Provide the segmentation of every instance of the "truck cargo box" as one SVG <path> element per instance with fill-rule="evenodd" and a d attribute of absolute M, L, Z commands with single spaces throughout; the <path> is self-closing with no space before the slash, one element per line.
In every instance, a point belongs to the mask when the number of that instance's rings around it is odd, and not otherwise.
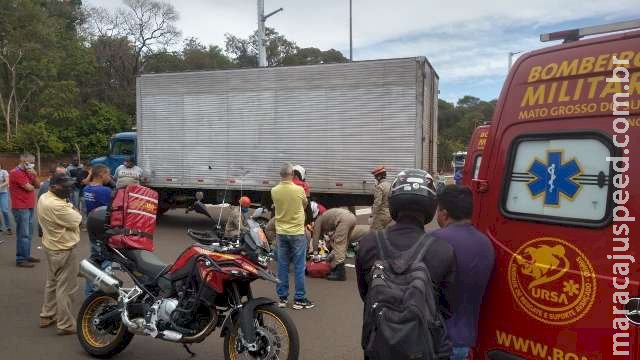
<path fill-rule="evenodd" d="M 438 76 L 424 57 L 368 61 L 338 64 L 153 74 L 145 74 L 137 77 L 137 105 L 138 163 L 148 174 L 150 185 L 157 188 L 214 189 L 237 189 L 267 191 L 279 181 L 279 167 L 285 162 L 303 165 L 313 193 L 342 194 L 369 194 L 375 181 L 369 171 L 376 165 L 385 165 L 392 174 L 404 168 L 421 168 L 436 172 Z"/>

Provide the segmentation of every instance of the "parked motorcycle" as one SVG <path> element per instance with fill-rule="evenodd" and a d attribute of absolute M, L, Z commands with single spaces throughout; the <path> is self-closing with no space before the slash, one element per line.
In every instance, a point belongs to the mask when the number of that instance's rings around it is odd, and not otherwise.
<path fill-rule="evenodd" d="M 143 335 L 171 342 L 186 344 L 202 342 L 217 328 L 221 329 L 220 336 L 224 338 L 224 359 L 297 359 L 299 352 L 299 336 L 293 321 L 284 310 L 277 307 L 274 300 L 262 297 L 254 298 L 251 289 L 251 282 L 261 279 L 277 283 L 277 279 L 268 271 L 268 242 L 258 224 L 250 219 L 249 228 L 236 239 L 221 239 L 212 231 L 198 231 L 190 229 L 186 233 L 197 242 L 184 251 L 172 265 L 164 264 L 152 251 L 115 249 L 105 243 L 109 235 L 103 217 L 101 221 L 89 219 L 88 230 L 93 237 L 98 236 L 104 258 L 117 263 L 134 284 L 128 288 L 112 273 L 107 273 L 88 260 L 82 260 L 80 267 L 80 274 L 100 289 L 84 301 L 78 316 L 78 338 L 83 348 L 93 357 L 108 358 L 122 351 L 131 341 L 134 335 Z M 195 202 L 195 211 L 211 218 L 202 202 Z M 93 216 L 105 216 L 105 209 L 97 209 Z"/>

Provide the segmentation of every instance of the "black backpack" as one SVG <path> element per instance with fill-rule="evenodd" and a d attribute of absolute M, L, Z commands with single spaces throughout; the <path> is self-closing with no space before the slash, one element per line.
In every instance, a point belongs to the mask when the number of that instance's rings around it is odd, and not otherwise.
<path fill-rule="evenodd" d="M 415 360 L 449 359 L 452 349 L 452 345 L 447 335 L 446 326 L 438 309 L 436 291 L 428 269 L 423 260 L 424 255 L 435 239 L 426 234 L 411 249 L 399 253 L 393 258 L 388 258 L 386 232 L 378 232 L 376 238 L 379 253 L 381 260 L 377 260 L 372 267 L 369 282 L 369 290 L 365 301 L 362 346 L 367 358 L 373 360 L 391 359 L 396 360 L 410 359 Z"/>

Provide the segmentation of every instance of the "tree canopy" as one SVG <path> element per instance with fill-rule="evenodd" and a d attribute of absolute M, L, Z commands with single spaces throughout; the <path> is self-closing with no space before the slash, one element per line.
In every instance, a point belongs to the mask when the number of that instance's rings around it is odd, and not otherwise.
<path fill-rule="evenodd" d="M 439 161 L 438 168 L 449 169 L 453 153 L 459 151 L 466 151 L 469 140 L 475 128 L 485 123 L 490 121 L 497 101 L 493 100 L 488 102 L 472 96 L 465 96 L 453 104 L 440 99 L 438 103 L 438 153 Z"/>

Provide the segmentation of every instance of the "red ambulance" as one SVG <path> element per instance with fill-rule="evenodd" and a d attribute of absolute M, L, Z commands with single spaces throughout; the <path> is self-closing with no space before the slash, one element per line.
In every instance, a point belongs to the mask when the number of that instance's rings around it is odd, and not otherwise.
<path fill-rule="evenodd" d="M 631 240 L 640 230 L 633 220 L 640 215 L 640 32 L 640 21 L 626 22 L 541 35 L 541 40 L 559 40 L 563 43 L 522 55 L 512 68 L 502 89 L 490 127 L 478 176 L 472 181 L 475 203 L 473 223 L 490 238 L 496 249 L 496 263 L 486 295 L 479 324 L 479 342 L 475 354 L 477 358 L 490 359 L 584 360 L 589 359 L 640 359 L 639 327 L 640 321 L 639 280 L 640 245 Z"/>
<path fill-rule="evenodd" d="M 467 152 L 466 159 L 463 171 L 462 184 L 471 188 L 472 183 L 472 179 L 477 178 L 482 160 L 482 156 L 488 136 L 490 125 L 484 125 L 478 126 L 474 131 L 469 142 Z"/>

